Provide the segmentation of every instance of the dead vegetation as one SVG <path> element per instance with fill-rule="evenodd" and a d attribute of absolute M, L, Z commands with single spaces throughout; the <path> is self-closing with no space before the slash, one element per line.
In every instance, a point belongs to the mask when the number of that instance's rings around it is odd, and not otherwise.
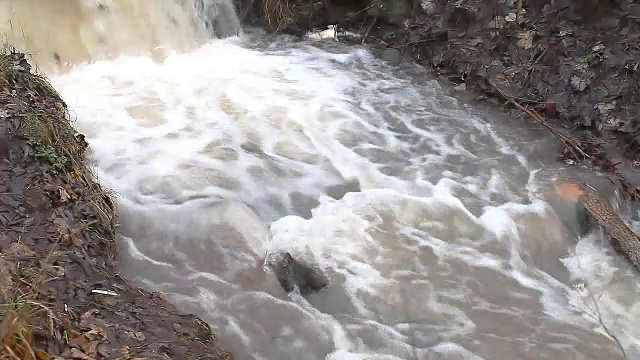
<path fill-rule="evenodd" d="M 50 257 L 38 262 L 28 260 L 24 257 L 35 258 L 35 253 L 20 243 L 19 239 L 0 256 L 0 295 L 3 301 L 0 311 L 0 342 L 4 351 L 0 351 L 0 358 L 15 359 L 45 359 L 42 352 L 34 349 L 35 338 L 39 336 L 60 336 L 61 315 L 54 305 L 46 303 L 40 300 L 39 291 L 46 283 L 55 277 L 55 266 L 51 264 Z"/>
<path fill-rule="evenodd" d="M 293 7 L 289 2 L 289 0 L 264 0 L 262 3 L 263 16 L 265 27 L 268 31 L 276 32 L 288 22 L 291 22 L 294 16 Z"/>
<path fill-rule="evenodd" d="M 639 6 L 635 1 L 552 1 L 540 0 L 505 2 L 489 0 L 467 0 L 460 2 L 440 2 L 427 0 L 406 20 L 406 26 L 380 29 L 364 33 L 368 44 L 384 48 L 384 54 L 394 54 L 398 60 L 406 53 L 411 53 L 414 60 L 427 66 L 438 74 L 447 76 L 457 90 L 475 90 L 477 100 L 486 100 L 508 109 L 533 121 L 558 139 L 561 147 L 560 159 L 569 165 L 588 164 L 606 173 L 611 181 L 628 200 L 640 200 L 640 189 L 637 179 L 629 179 L 629 169 L 640 167 L 639 135 L 640 123 L 637 118 L 640 101 L 640 48 L 638 40 L 640 35 Z"/>

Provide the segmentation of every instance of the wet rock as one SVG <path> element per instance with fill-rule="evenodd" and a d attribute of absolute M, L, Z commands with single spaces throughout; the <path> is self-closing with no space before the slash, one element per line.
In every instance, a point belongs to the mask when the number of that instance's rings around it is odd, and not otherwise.
<path fill-rule="evenodd" d="M 297 287 L 302 295 L 321 290 L 329 284 L 329 279 L 321 270 L 292 257 L 290 253 L 286 252 L 270 254 L 266 263 L 272 270 L 275 274 L 282 288 L 288 293 L 294 291 Z"/>
<path fill-rule="evenodd" d="M 401 59 L 401 52 L 397 49 L 391 48 L 387 48 L 382 52 L 381 57 L 384 60 L 391 63 L 399 63 Z"/>

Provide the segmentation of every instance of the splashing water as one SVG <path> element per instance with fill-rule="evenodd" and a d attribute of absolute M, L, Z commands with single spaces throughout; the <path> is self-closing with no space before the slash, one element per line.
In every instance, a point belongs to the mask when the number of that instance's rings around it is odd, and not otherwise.
<path fill-rule="evenodd" d="M 639 307 L 637 277 L 595 232 L 576 242 L 548 201 L 542 169 L 554 167 L 548 141 L 531 134 L 513 134 L 511 122 L 464 106 L 417 67 L 392 68 L 377 60 L 365 49 L 246 34 L 166 51 L 160 58 L 120 49 L 119 55 L 87 63 L 74 63 L 70 71 L 52 76 L 52 82 L 72 109 L 76 127 L 87 136 L 101 183 L 119 193 L 123 271 L 136 281 L 169 294 L 183 310 L 197 313 L 212 324 L 226 347 L 239 359 L 622 359 L 622 353 L 607 331 L 618 337 L 630 359 L 637 355 Z M 283 293 L 273 275 L 262 269 L 265 253 L 284 250 L 321 267 L 332 278 L 329 288 L 306 297 Z"/>

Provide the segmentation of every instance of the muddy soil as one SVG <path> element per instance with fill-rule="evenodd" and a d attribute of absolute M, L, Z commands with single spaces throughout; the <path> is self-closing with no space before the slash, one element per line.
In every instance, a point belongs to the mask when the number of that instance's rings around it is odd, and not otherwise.
<path fill-rule="evenodd" d="M 558 141 L 559 159 L 571 164 L 587 165 L 611 176 L 612 182 L 630 199 L 639 200 L 640 132 L 640 7 L 637 1 L 589 0 L 582 1 L 564 0 L 495 1 L 491 0 L 434 1 L 421 2 L 420 9 L 408 18 L 400 30 L 382 26 L 372 30 L 367 42 L 380 49 L 387 58 L 409 58 L 422 64 L 443 76 L 458 89 L 474 91 L 478 95 L 474 100 L 491 102 L 513 113 L 514 117 L 540 123 L 540 119 L 576 144 L 569 146 Z"/>
<path fill-rule="evenodd" d="M 195 316 L 180 314 L 162 295 L 134 287 L 118 273 L 116 265 L 115 208 L 108 193 L 97 184 L 84 161 L 85 143 L 82 135 L 75 132 L 70 125 L 65 103 L 43 78 L 33 74 L 23 54 L 3 52 L 0 58 L 0 359 L 153 359 L 160 358 L 183 359 L 233 359 L 218 344 L 209 325 Z"/>
<path fill-rule="evenodd" d="M 632 158 L 637 156 L 638 144 L 635 137 L 640 129 L 640 52 L 640 6 L 637 2 L 593 0 L 579 1 L 521 1 L 522 7 L 517 6 L 519 1 L 465 0 L 461 1 L 427 1 L 427 9 L 407 20 L 405 28 L 394 30 L 379 28 L 370 35 L 369 43 L 410 54 L 413 59 L 446 76 L 453 83 L 461 88 L 479 91 L 497 104 L 506 103 L 502 91 L 520 104 L 578 135 L 580 130 L 588 130 L 604 141 L 616 141 L 619 150 Z"/>

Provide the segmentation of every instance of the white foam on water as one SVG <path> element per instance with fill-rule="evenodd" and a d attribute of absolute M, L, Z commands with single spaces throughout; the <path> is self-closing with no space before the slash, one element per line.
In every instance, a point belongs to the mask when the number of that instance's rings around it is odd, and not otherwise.
<path fill-rule="evenodd" d="M 344 359 L 451 358 L 472 359 L 527 355 L 527 346 L 554 357 L 567 355 L 564 349 L 615 356 L 615 346 L 598 336 L 571 310 L 572 290 L 534 264 L 535 256 L 553 258 L 565 255 L 567 244 L 561 222 L 541 197 L 534 170 L 523 155 L 513 150 L 495 126 L 471 114 L 432 80 L 390 69 L 362 49 L 300 43 L 266 44 L 251 38 L 239 37 L 211 42 L 189 53 L 173 53 L 160 63 L 145 57 L 123 56 L 115 60 L 84 64 L 51 79 L 77 117 L 76 127 L 87 136 L 101 182 L 119 194 L 122 229 L 131 253 L 124 266 L 138 278 L 168 292 L 180 305 L 204 315 L 237 358 L 282 359 Z M 282 293 L 272 276 L 259 270 L 266 251 L 288 251 L 303 260 L 319 265 L 332 279 L 328 289 L 307 299 Z M 607 288 L 609 316 L 626 328 L 636 314 L 635 300 L 627 307 Z M 340 189 L 330 198 L 328 188 Z M 594 271 L 588 282 L 598 281 Z"/>
<path fill-rule="evenodd" d="M 636 325 L 640 315 L 640 290 L 636 285 L 637 277 L 634 269 L 618 256 L 610 246 L 603 241 L 604 236 L 599 230 L 580 239 L 573 252 L 562 260 L 570 272 L 573 285 L 567 292 L 570 306 L 586 319 L 594 329 L 607 335 L 616 337 L 623 345 L 629 358 L 637 358 L 640 354 L 640 333 Z"/>

